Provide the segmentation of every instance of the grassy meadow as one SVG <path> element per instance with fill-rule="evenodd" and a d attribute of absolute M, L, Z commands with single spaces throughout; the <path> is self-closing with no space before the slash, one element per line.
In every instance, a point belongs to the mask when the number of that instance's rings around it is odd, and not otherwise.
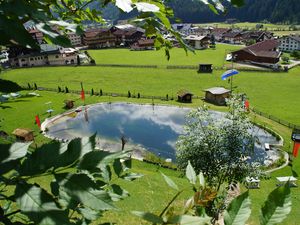
<path fill-rule="evenodd" d="M 89 50 L 90 55 L 96 62 L 96 64 L 123 64 L 146 65 L 156 65 L 160 66 L 175 65 L 197 65 L 200 63 L 210 63 L 218 67 L 222 67 L 224 63 L 224 58 L 226 54 L 232 51 L 240 49 L 242 47 L 234 45 L 218 44 L 216 49 L 209 49 L 205 50 L 205 55 L 203 50 L 195 50 L 195 52 L 186 52 L 181 48 L 175 48 L 171 50 L 171 57 L 169 61 L 165 58 L 165 53 L 163 50 L 159 51 L 130 51 L 127 49 L 120 49 L 94 50 Z"/>
<path fill-rule="evenodd" d="M 135 52 L 123 49 L 99 50 L 92 50 L 88 52 L 95 59 L 97 64 L 125 64 L 160 65 L 159 69 L 135 68 L 121 68 L 96 66 L 32 68 L 10 70 L 0 74 L 0 79 L 5 79 L 13 81 L 25 86 L 35 83 L 41 87 L 50 87 L 54 88 L 67 86 L 70 90 L 80 90 L 80 82 L 83 82 L 84 89 L 99 92 L 100 88 L 105 92 L 127 93 L 128 89 L 135 94 L 160 96 L 173 95 L 176 99 L 176 92 L 182 88 L 186 88 L 198 96 L 203 96 L 203 89 L 215 86 L 223 86 L 230 89 L 230 83 L 221 80 L 222 70 L 216 70 L 211 74 L 199 74 L 195 71 L 182 69 L 170 70 L 165 69 L 165 65 L 196 65 L 200 63 L 212 63 L 216 66 L 223 66 L 225 53 L 230 49 L 240 47 L 227 45 L 218 45 L 216 50 L 197 51 L 195 56 L 190 52 L 187 57 L 182 49 L 175 49 L 171 51 L 171 60 L 167 62 L 163 51 L 151 51 Z M 251 72 L 242 72 L 234 77 L 233 84 L 235 92 L 246 93 L 250 101 L 250 106 L 290 122 L 300 125 L 300 106 L 299 102 L 300 96 L 300 67 L 296 67 L 287 73 Z M 117 180 L 116 183 L 120 184 L 130 193 L 130 197 L 117 203 L 120 211 L 105 213 L 103 218 L 93 223 L 114 222 L 118 224 L 134 225 L 146 223 L 131 215 L 130 210 L 150 211 L 158 214 L 175 193 L 168 188 L 158 170 L 169 176 L 182 188 L 188 187 L 188 182 L 182 178 L 180 173 L 140 162 L 133 161 L 133 170 L 146 175 L 140 179 L 132 182 Z M 45 143 L 49 141 L 40 134 L 37 127 L 34 123 L 34 115 L 39 114 L 42 121 L 49 116 L 46 111 L 50 106 L 44 103 L 51 101 L 51 106 L 54 110 L 53 115 L 64 112 L 63 102 L 66 98 L 76 100 L 75 105 L 79 106 L 83 103 L 76 94 L 68 94 L 44 91 L 36 91 L 41 97 L 30 97 L 26 95 L 29 91 L 21 91 L 22 97 L 0 104 L 0 129 L 10 133 L 17 127 L 27 127 L 34 130 L 37 144 Z M 300 161 L 299 157 L 293 161 L 293 165 L 272 173 L 270 179 L 261 181 L 261 189 L 249 190 L 252 202 L 252 214 L 248 222 L 249 225 L 259 224 L 259 209 L 271 191 L 276 188 L 275 177 L 293 175 L 297 177 L 300 172 Z M 285 141 L 285 150 L 291 150 L 290 138 L 291 130 L 272 121 L 251 113 L 251 118 L 256 122 L 265 124 L 284 137 Z M 281 224 L 286 225 L 299 225 L 300 187 L 291 189 L 293 205 L 291 215 Z M 151 99 L 144 99 L 86 95 L 85 103 L 90 104 L 98 102 L 119 101 L 142 103 L 152 103 Z M 182 104 L 175 101 L 167 101 L 155 100 L 155 104 L 172 104 L 184 106 L 196 107 L 203 104 L 202 100 L 194 99 L 192 104 Z M 188 188 L 175 203 L 175 209 L 179 210 L 191 193 Z M 52 178 L 50 178 L 33 181 L 42 181 L 42 186 L 48 184 Z M 210 105 L 211 109 L 226 110 L 226 107 L 217 107 Z"/>

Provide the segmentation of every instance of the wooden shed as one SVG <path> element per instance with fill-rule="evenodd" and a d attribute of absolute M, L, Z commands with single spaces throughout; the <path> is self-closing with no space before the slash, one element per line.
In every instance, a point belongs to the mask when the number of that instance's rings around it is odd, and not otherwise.
<path fill-rule="evenodd" d="M 193 94 L 190 92 L 186 90 L 180 90 L 177 92 L 178 100 L 179 102 L 190 103 L 192 102 L 192 98 Z"/>
<path fill-rule="evenodd" d="M 198 74 L 199 73 L 212 73 L 213 69 L 212 68 L 212 64 L 199 64 Z"/>
<path fill-rule="evenodd" d="M 228 98 L 229 98 L 231 91 L 222 87 L 215 87 L 208 89 L 204 90 L 205 92 L 205 101 L 218 105 L 226 105 L 226 103 L 225 99 Z"/>
<path fill-rule="evenodd" d="M 16 136 L 17 140 L 21 141 L 25 141 L 25 142 L 34 140 L 34 138 L 33 131 L 27 128 L 18 128 L 16 129 L 11 133 Z"/>

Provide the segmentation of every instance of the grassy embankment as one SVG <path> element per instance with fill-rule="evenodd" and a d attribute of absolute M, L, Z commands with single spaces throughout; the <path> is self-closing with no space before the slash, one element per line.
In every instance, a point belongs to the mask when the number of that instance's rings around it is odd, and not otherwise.
<path fill-rule="evenodd" d="M 126 68 L 90 67 L 57 67 L 53 68 L 38 68 L 13 70 L 0 75 L 0 78 L 12 80 L 26 86 L 28 81 L 35 82 L 40 86 L 57 88 L 58 84 L 62 87 L 67 86 L 71 89 L 79 90 L 81 80 L 84 84 L 85 90 L 93 89 L 98 92 L 101 87 L 102 91 L 124 93 L 129 90 L 148 95 L 175 95 L 177 90 L 181 88 L 186 88 L 198 95 L 203 95 L 202 90 L 213 86 L 222 86 L 229 87 L 228 83 L 220 79 L 221 71 L 216 71 L 212 74 L 198 74 L 194 71 L 188 70 L 178 70 Z M 246 92 L 250 99 L 251 106 L 293 123 L 300 124 L 299 112 L 300 106 L 296 104 L 299 98 L 300 68 L 296 68 L 287 73 L 270 73 L 242 72 L 234 78 L 234 86 L 237 86 L 236 92 Z M 131 197 L 116 204 L 124 211 L 120 212 L 110 212 L 105 215 L 103 221 L 117 222 L 121 224 L 140 224 L 139 220 L 130 215 L 130 210 L 142 210 L 154 212 L 159 212 L 174 193 L 170 192 L 159 173 L 157 173 L 157 167 L 136 162 L 133 169 L 146 175 L 133 183 L 121 182 L 124 187 L 131 193 Z M 0 124 L 5 131 L 10 132 L 15 128 L 20 126 L 32 128 L 37 131 L 36 125 L 34 125 L 34 114 L 39 113 L 43 119 L 48 116 L 45 112 L 48 107 L 45 103 L 51 101 L 54 114 L 64 112 L 62 108 L 64 99 L 79 99 L 78 95 L 56 93 L 40 91 L 41 97 L 19 98 L 0 105 L 1 117 L 5 119 Z M 107 50 L 103 51 L 90 51 L 98 63 L 141 64 L 154 64 L 165 65 L 169 63 L 163 57 L 163 52 L 127 52 L 123 50 Z M 273 173 L 270 180 L 262 181 L 260 190 L 250 190 L 253 212 L 249 224 L 258 224 L 258 210 L 269 192 L 276 187 L 275 182 L 275 177 L 296 174 L 300 174 L 300 162 L 297 158 L 293 164 L 293 170 L 289 167 Z M 193 65 L 204 59 L 221 67 L 225 51 L 211 50 L 197 52 L 196 56 L 192 55 L 186 58 L 181 49 L 176 58 L 178 48 L 170 53 L 175 64 Z M 300 189 L 295 187 L 292 191 L 293 209 L 288 219 L 282 224 L 297 224 L 300 219 L 297 210 L 300 206 L 299 195 Z M 151 100 L 127 98 L 109 97 L 87 96 L 86 104 L 103 101 L 132 101 L 140 103 L 151 102 Z M 264 119 L 260 120 L 258 116 L 254 119 L 267 124 L 284 137 L 287 141 L 286 148 L 288 148 L 290 130 L 271 121 Z M 168 170 L 163 171 L 170 176 L 182 187 L 188 185 L 185 180 L 178 178 L 179 174 Z M 176 204 L 180 206 L 189 193 L 187 191 Z M 158 101 L 154 103 L 175 104 L 180 104 L 174 101 Z M 202 104 L 201 100 L 196 100 L 189 106 L 198 106 Z M 36 137 L 38 141 L 45 141 L 40 134 Z M 152 62 L 150 56 L 146 58 L 146 53 L 153 56 Z M 79 100 L 75 104 L 82 104 Z"/>

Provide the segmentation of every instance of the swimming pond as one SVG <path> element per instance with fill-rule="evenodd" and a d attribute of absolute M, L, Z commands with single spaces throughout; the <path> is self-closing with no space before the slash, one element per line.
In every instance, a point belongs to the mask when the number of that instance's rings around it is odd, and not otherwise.
<path fill-rule="evenodd" d="M 45 121 L 43 126 L 47 130 L 46 135 L 51 138 L 61 140 L 70 140 L 77 137 L 83 137 L 90 136 L 97 133 L 99 147 L 105 149 L 120 150 L 122 135 L 126 140 L 126 147 L 145 149 L 155 154 L 164 158 L 170 158 L 175 161 L 175 144 L 179 135 L 183 134 L 186 115 L 192 109 L 170 106 L 148 105 L 144 105 L 124 103 L 102 103 L 79 108 L 74 111 L 68 112 Z M 275 154 L 272 150 L 267 152 L 264 149 L 264 143 L 274 144 L 278 144 L 276 138 L 262 129 L 255 127 L 253 133 L 257 136 L 259 141 L 255 146 L 255 156 L 263 161 L 271 157 Z M 212 115 L 217 118 L 225 115 L 220 112 L 211 111 Z"/>

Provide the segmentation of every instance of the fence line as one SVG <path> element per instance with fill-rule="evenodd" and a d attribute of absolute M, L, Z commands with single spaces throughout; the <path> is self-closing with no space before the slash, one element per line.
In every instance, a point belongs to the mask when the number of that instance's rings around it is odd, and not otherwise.
<path fill-rule="evenodd" d="M 288 127 L 292 129 L 300 129 L 300 126 L 298 125 L 296 125 L 282 119 L 280 119 L 272 115 L 270 115 L 266 113 L 260 111 L 256 109 L 252 108 L 251 110 L 255 113 L 269 119 L 274 121 L 284 126 Z"/>
<path fill-rule="evenodd" d="M 127 94 L 122 93 L 110 92 L 106 92 L 94 91 L 94 95 L 97 96 L 101 96 L 122 97 L 135 98 L 163 100 L 164 101 L 175 100 L 175 96 L 169 96 L 167 93 L 166 96 L 157 96 L 143 95 L 139 92 L 135 93 L 130 93 L 130 97 L 128 92 Z M 253 108 L 251 108 L 252 111 L 257 114 L 274 121 L 284 126 L 288 127 L 292 129 L 300 129 L 300 125 L 296 125 L 287 121 L 278 118 L 272 115 L 263 112 Z M 61 88 L 61 93 L 65 93 L 81 94 L 81 91 L 73 90 L 69 90 L 66 92 L 66 86 L 65 88 Z M 36 89 L 41 90 L 56 92 L 59 92 L 57 88 L 53 88 L 39 87 Z M 194 95 L 193 98 L 196 99 L 203 99 L 203 97 Z M 90 95 L 92 91 L 84 91 L 84 93 Z M 22 88 L 27 89 L 28 91 L 28 87 L 23 86 Z"/>

